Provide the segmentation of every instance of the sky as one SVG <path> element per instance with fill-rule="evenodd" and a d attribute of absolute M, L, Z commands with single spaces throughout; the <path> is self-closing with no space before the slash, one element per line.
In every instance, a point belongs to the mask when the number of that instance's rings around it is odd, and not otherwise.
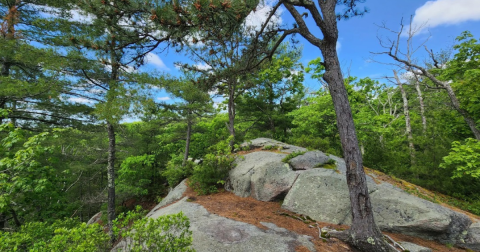
<path fill-rule="evenodd" d="M 435 52 L 452 47 L 455 43 L 455 38 L 468 29 L 476 39 L 480 39 L 480 0 L 435 0 L 431 1 L 419 0 L 367 0 L 361 7 L 366 7 L 369 11 L 363 16 L 340 21 L 338 26 L 339 30 L 339 40 L 337 46 L 339 58 L 344 74 L 361 78 L 368 77 L 382 81 L 381 77 L 392 76 L 392 66 L 381 64 L 374 61 L 385 62 L 392 62 L 387 57 L 372 56 L 371 52 L 381 52 L 386 50 L 380 46 L 378 36 L 384 39 L 397 37 L 394 34 L 378 27 L 384 25 L 390 29 L 396 31 L 400 29 L 400 24 L 402 17 L 406 28 L 412 18 L 412 27 L 423 27 L 413 39 L 414 45 L 418 45 L 428 40 L 425 45 Z M 145 70 L 155 69 L 176 76 L 181 75 L 173 63 L 178 62 L 191 62 L 187 57 L 172 50 L 168 50 L 162 53 L 149 55 Z M 309 61 L 321 56 L 320 50 L 307 42 L 300 35 L 295 36 L 303 47 L 301 62 L 306 66 Z M 270 2 L 267 0 L 267 7 L 258 9 L 251 16 L 249 22 L 254 23 L 261 22 L 268 10 Z M 276 20 L 283 25 L 291 25 L 293 20 L 289 13 L 284 9 L 280 11 L 280 18 Z M 317 90 L 320 86 L 319 81 L 310 78 L 307 74 L 304 85 L 310 90 Z M 321 33 L 315 26 L 311 18 L 307 18 L 307 24 L 314 35 L 321 37 Z M 422 61 L 428 56 L 423 48 L 413 56 Z M 168 94 L 161 92 L 157 96 L 157 101 L 165 101 L 169 100 Z M 406 36 L 402 36 L 402 40 L 406 40 Z M 342 11 L 340 6 L 337 11 Z M 300 13 L 305 12 L 301 8 Z"/>

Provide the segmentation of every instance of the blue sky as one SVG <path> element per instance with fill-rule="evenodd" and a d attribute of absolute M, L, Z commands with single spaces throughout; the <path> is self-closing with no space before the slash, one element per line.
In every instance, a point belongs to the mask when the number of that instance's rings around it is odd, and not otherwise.
<path fill-rule="evenodd" d="M 480 38 L 480 0 L 436 0 L 432 1 L 418 0 L 368 0 L 362 5 L 370 11 L 362 17 L 357 17 L 339 22 L 339 58 L 344 72 L 349 68 L 350 76 L 378 78 L 391 74 L 392 66 L 383 65 L 371 61 L 372 56 L 369 52 L 379 52 L 385 50 L 379 46 L 377 35 L 392 38 L 396 37 L 377 26 L 384 24 L 392 30 L 399 30 L 400 22 L 403 16 L 404 22 L 407 26 L 412 15 L 413 19 L 413 26 L 426 25 L 414 38 L 414 44 L 418 44 L 428 39 L 427 46 L 435 52 L 450 47 L 455 43 L 455 39 L 462 31 L 469 30 L 476 39 Z M 149 62 L 145 69 L 156 69 L 174 75 L 180 75 L 174 65 L 175 62 L 191 61 L 182 54 L 175 53 L 175 49 L 168 52 L 156 55 L 150 55 Z M 305 65 L 311 60 L 321 55 L 319 49 L 314 47 L 297 35 L 304 49 L 301 62 Z M 293 20 L 287 11 L 283 10 L 279 21 L 285 25 L 292 24 Z M 318 82 L 307 77 L 304 84 L 311 90 L 315 90 L 319 88 Z M 413 55 L 421 61 L 427 57 L 424 49 Z M 260 11 L 250 14 L 260 21 L 266 11 Z M 162 92 L 158 94 L 157 100 L 168 100 L 168 95 Z M 376 61 L 391 62 L 387 57 L 375 57 Z M 312 20 L 308 19 L 306 23 L 315 28 Z M 315 35 L 321 36 L 319 30 L 313 29 Z M 301 8 L 300 13 L 305 12 Z"/>

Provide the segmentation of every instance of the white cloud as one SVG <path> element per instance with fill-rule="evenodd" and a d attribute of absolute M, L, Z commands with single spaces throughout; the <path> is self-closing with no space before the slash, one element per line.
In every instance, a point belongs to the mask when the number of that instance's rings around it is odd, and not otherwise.
<path fill-rule="evenodd" d="M 337 54 L 339 52 L 342 46 L 340 42 L 337 40 L 336 46 Z"/>
<path fill-rule="evenodd" d="M 86 98 L 80 97 L 72 97 L 68 98 L 68 101 L 75 103 L 89 104 L 93 104 L 94 103 L 93 101 Z"/>
<path fill-rule="evenodd" d="M 207 70 L 211 69 L 211 66 L 206 63 L 201 63 L 194 65 L 200 70 Z"/>
<path fill-rule="evenodd" d="M 456 24 L 467 21 L 480 21 L 480 0 L 437 0 L 435 1 L 428 1 L 422 6 L 415 11 L 415 15 L 412 22 L 412 28 L 418 28 L 424 26 L 422 30 L 431 26 L 431 28 L 442 25 L 449 25 Z"/>
<path fill-rule="evenodd" d="M 152 64 L 156 66 L 161 69 L 170 70 L 164 63 L 161 58 L 157 55 L 153 53 L 148 53 L 145 58 L 147 62 L 147 63 Z"/>
<path fill-rule="evenodd" d="M 71 18 L 68 20 L 73 21 L 88 24 L 92 24 L 95 17 L 92 15 L 88 13 L 86 15 L 83 11 L 76 9 L 69 11 Z"/>
<path fill-rule="evenodd" d="M 259 30 L 262 25 L 266 20 L 269 14 L 272 10 L 273 9 L 271 1 L 267 1 L 265 4 L 257 6 L 256 10 L 251 12 L 247 17 L 245 20 L 245 26 L 254 28 L 255 30 Z M 282 18 L 280 17 L 282 10 L 278 9 L 275 15 L 270 19 L 270 23 L 268 24 L 274 25 L 278 25 L 282 23 Z"/>
<path fill-rule="evenodd" d="M 164 101 L 172 100 L 171 99 L 171 98 L 167 96 L 165 97 L 157 97 L 157 100 Z"/>

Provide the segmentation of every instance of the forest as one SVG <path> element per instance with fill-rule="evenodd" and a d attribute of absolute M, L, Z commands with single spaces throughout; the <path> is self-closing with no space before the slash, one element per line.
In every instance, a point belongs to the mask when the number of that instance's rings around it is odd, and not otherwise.
<path fill-rule="evenodd" d="M 302 45 L 288 36 L 294 32 L 306 37 L 306 25 L 296 7 L 305 7 L 315 16 L 319 9 L 326 20 L 329 16 L 323 5 L 313 7 L 300 1 L 279 1 L 295 18 L 299 26 L 287 29 L 268 22 L 275 16 L 275 8 L 261 27 L 254 28 L 244 25 L 244 20 L 258 5 L 259 1 L 199 0 L 194 1 L 84 0 L 0 0 L 0 251 L 105 251 L 122 236 L 135 234 L 141 236 L 160 226 L 166 230 L 174 226 L 183 232 L 181 236 L 158 246 L 159 251 L 189 251 L 188 219 L 181 215 L 149 222 L 138 205 L 155 204 L 184 178 L 201 194 L 214 193 L 221 189 L 241 143 L 262 136 L 345 158 L 337 102 L 332 92 L 331 75 L 332 64 L 322 53 L 328 49 L 328 43 L 319 44 L 318 58 L 306 64 L 301 63 Z M 480 216 L 480 87 L 480 42 L 468 30 L 456 37 L 454 46 L 438 52 L 431 51 L 424 62 L 414 59 L 412 44 L 387 43 L 384 54 L 392 66 L 391 77 L 379 79 L 372 77 L 359 78 L 343 72 L 341 83 L 345 88 L 357 138 L 364 166 L 448 196 L 449 203 Z M 167 51 L 184 55 L 189 60 L 177 64 L 183 75 L 175 76 L 159 71 L 141 71 L 151 53 Z M 333 20 L 348 19 L 364 14 L 358 4 L 363 1 L 331 1 L 341 15 L 333 14 Z M 85 223 L 100 210 L 105 227 Z M 303 86 L 307 76 L 317 81 L 319 89 L 312 91 Z M 314 45 L 316 40 L 329 41 L 330 35 L 320 26 L 325 37 L 306 39 Z M 168 101 L 155 99 L 161 89 L 174 99 Z M 165 234 L 156 232 L 157 238 Z"/>

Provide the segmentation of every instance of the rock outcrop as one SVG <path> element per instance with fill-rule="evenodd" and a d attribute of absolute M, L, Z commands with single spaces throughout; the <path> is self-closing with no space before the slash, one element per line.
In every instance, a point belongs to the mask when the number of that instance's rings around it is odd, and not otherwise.
<path fill-rule="evenodd" d="M 280 161 L 288 155 L 279 153 L 267 152 L 254 152 L 238 158 L 236 161 L 236 168 L 231 171 L 227 187 L 228 187 L 237 195 L 243 197 L 253 196 L 253 197 L 262 201 L 270 201 L 281 198 L 284 198 L 286 194 L 290 189 L 298 175 L 291 169 L 289 165 Z"/>
<path fill-rule="evenodd" d="M 316 251 L 313 244 L 310 241 L 311 237 L 294 233 L 283 228 L 278 227 L 274 224 L 270 223 L 260 223 L 265 226 L 266 230 L 263 230 L 253 225 L 233 220 L 210 213 L 201 205 L 187 201 L 187 196 L 179 201 L 163 208 L 155 210 L 148 215 L 152 218 L 156 218 L 163 215 L 174 214 L 182 212 L 190 219 L 190 229 L 192 232 L 193 242 L 192 247 L 198 252 L 249 252 L 258 251 L 281 252 L 294 252 L 298 246 L 303 246 L 307 248 L 311 251 Z"/>
<path fill-rule="evenodd" d="M 285 154 L 266 151 L 259 151 L 247 154 L 237 159 L 237 165 L 230 173 L 230 181 L 226 187 L 237 195 L 243 197 L 250 196 L 258 200 L 265 201 L 280 200 L 285 196 L 282 207 L 293 212 L 306 215 L 318 221 L 349 225 L 351 221 L 350 204 L 345 174 L 345 163 L 343 159 L 317 151 L 307 152 L 284 163 L 282 159 L 289 153 L 306 150 L 302 148 L 264 138 L 260 138 L 243 145 L 258 148 L 270 149 L 274 146 Z M 402 233 L 428 239 L 456 245 L 480 251 L 480 225 L 476 223 L 472 225 L 471 219 L 466 215 L 409 194 L 392 184 L 375 180 L 375 177 L 367 176 L 368 186 L 373 207 L 375 220 L 380 229 L 385 231 Z"/>

